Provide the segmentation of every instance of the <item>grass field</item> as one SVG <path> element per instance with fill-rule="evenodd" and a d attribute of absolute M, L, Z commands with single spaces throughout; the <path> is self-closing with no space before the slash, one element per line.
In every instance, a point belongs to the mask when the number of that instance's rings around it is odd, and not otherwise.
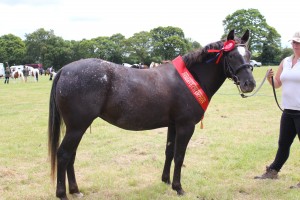
<path fill-rule="evenodd" d="M 278 131 L 281 112 L 276 106 L 270 85 L 266 82 L 256 96 L 244 99 L 239 96 L 236 86 L 228 79 L 213 98 L 205 115 L 203 129 L 198 125 L 189 144 L 182 172 L 182 183 L 187 195 L 179 198 L 171 188 L 160 181 L 164 162 L 164 151 L 166 139 L 166 128 L 138 132 L 126 131 L 113 126 L 100 119 L 95 120 L 83 138 L 78 150 L 75 166 L 79 188 L 85 194 L 84 199 L 94 200 L 103 199 L 125 200 L 140 199 L 154 199 L 161 200 L 176 199 L 185 200 L 189 199 L 206 200 L 258 200 L 262 199 L 273 200 L 300 199 L 300 190 L 292 190 L 288 187 L 297 183 L 300 179 L 299 159 L 300 155 L 298 140 L 293 144 L 290 157 L 281 172 L 279 180 L 254 180 L 253 177 L 263 173 L 266 165 L 273 161 L 277 148 Z M 51 84 L 48 77 L 42 76 L 38 83 L 33 82 L 23 83 L 11 80 L 9 85 L 3 85 L 4 79 L 0 79 L 0 105 L 0 120 L 1 124 L 0 139 L 0 200 L 16 200 L 55 199 L 55 188 L 50 179 L 50 166 L 47 155 L 47 128 L 49 95 Z M 267 67 L 254 68 L 254 75 L 258 86 L 264 77 Z M 276 93 L 280 98 L 280 89 Z"/>

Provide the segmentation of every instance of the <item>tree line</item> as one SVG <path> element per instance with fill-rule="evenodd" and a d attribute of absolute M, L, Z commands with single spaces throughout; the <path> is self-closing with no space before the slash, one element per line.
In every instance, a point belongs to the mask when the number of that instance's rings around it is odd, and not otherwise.
<path fill-rule="evenodd" d="M 89 40 L 85 39 L 79 41 L 71 40 L 65 40 L 61 37 L 55 35 L 53 30 L 48 31 L 43 28 L 41 28 L 32 33 L 25 34 L 24 40 L 12 34 L 4 35 L 0 37 L 0 62 L 8 62 L 10 65 L 32 63 L 42 63 L 44 67 L 48 67 L 52 66 L 57 70 L 66 64 L 79 59 L 88 58 L 99 58 L 116 63 L 142 63 L 149 65 L 152 61 L 156 62 L 160 62 L 164 60 L 171 60 L 180 54 L 182 55 L 195 49 L 202 48 L 200 43 L 189 38 L 186 38 L 184 33 L 181 28 L 169 26 L 164 28 L 160 26 L 149 31 L 143 31 L 135 34 L 131 37 L 127 38 L 119 32 L 111 36 L 100 36 Z M 223 20 L 224 34 L 218 37 L 221 39 L 228 34 L 229 30 L 236 29 L 236 35 L 244 33 L 248 28 L 250 31 L 250 40 L 248 43 L 248 47 L 252 53 L 252 58 L 260 61 L 265 65 L 270 65 L 279 64 L 282 58 L 292 54 L 292 48 L 281 48 L 281 38 L 276 29 L 268 25 L 263 15 L 256 9 L 241 9 L 228 16 Z"/>
<path fill-rule="evenodd" d="M 184 54 L 187 52 L 201 47 L 199 43 L 190 39 L 184 37 L 184 32 L 180 28 L 168 26 L 169 27 L 158 27 L 153 29 L 149 32 L 143 31 L 135 34 L 131 37 L 127 39 L 120 32 L 111 36 L 101 36 L 89 40 L 85 39 L 78 41 L 73 40 L 69 41 L 55 35 L 53 30 L 47 31 L 43 27 L 30 34 L 25 34 L 25 41 L 12 34 L 4 35 L 0 37 L 0 60 L 11 64 L 9 65 L 27 63 L 41 63 L 45 66 L 53 66 L 56 70 L 64 65 L 73 61 L 85 58 L 99 58 L 120 64 L 125 62 L 130 63 L 141 63 L 150 64 L 152 61 L 157 62 L 175 57 L 179 54 Z"/>

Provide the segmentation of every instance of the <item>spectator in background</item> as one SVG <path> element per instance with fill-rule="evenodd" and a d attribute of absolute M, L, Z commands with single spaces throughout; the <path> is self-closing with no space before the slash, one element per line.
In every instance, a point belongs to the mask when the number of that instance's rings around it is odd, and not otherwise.
<path fill-rule="evenodd" d="M 29 71 L 27 66 L 24 66 L 23 73 L 24 77 L 24 81 L 27 82 L 27 78 L 29 74 Z"/>
<path fill-rule="evenodd" d="M 6 67 L 5 74 L 5 79 L 4 84 L 7 84 L 5 83 L 9 84 L 9 80 L 11 73 L 10 68 L 8 67 Z"/>
<path fill-rule="evenodd" d="M 49 80 L 53 81 L 52 80 L 55 72 L 54 68 L 51 67 L 50 72 L 50 76 Z"/>
<path fill-rule="evenodd" d="M 38 82 L 39 71 L 38 73 L 36 70 L 35 74 L 36 72 L 36 81 Z"/>

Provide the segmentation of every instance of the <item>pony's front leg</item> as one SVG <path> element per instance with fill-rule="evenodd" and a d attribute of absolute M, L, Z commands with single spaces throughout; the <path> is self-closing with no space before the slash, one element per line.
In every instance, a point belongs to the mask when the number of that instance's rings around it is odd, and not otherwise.
<path fill-rule="evenodd" d="M 172 161 L 174 157 L 175 136 L 176 134 L 175 128 L 175 124 L 173 123 L 168 126 L 167 141 L 166 145 L 165 156 L 166 156 L 165 161 L 162 177 L 162 181 L 168 184 L 170 184 L 171 183 L 170 178 L 170 170 Z"/>
<path fill-rule="evenodd" d="M 177 125 L 176 128 L 175 150 L 174 161 L 175 165 L 174 168 L 174 172 L 172 186 L 173 189 L 176 190 L 178 195 L 184 195 L 184 190 L 182 189 L 181 182 L 181 170 L 183 163 L 187 146 L 193 134 L 195 127 L 194 125 L 189 125 L 181 126 Z"/>

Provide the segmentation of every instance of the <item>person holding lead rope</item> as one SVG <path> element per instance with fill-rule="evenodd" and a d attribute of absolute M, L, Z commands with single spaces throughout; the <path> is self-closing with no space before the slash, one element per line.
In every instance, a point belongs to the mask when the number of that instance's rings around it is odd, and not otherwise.
<path fill-rule="evenodd" d="M 275 88 L 282 88 L 282 104 L 283 110 L 280 122 L 280 127 L 278 143 L 278 149 L 274 161 L 270 165 L 266 167 L 266 172 L 260 176 L 253 177 L 256 179 L 278 179 L 278 173 L 281 169 L 287 160 L 289 156 L 290 152 L 290 148 L 297 134 L 299 137 L 300 131 L 300 31 L 295 33 L 292 39 L 290 40 L 292 45 L 293 53 L 291 56 L 284 58 L 281 62 L 274 78 L 273 79 L 274 73 L 273 69 L 269 70 L 267 78 L 268 82 Z M 300 188 L 300 182 L 295 186 L 291 186 L 291 188 Z"/>

